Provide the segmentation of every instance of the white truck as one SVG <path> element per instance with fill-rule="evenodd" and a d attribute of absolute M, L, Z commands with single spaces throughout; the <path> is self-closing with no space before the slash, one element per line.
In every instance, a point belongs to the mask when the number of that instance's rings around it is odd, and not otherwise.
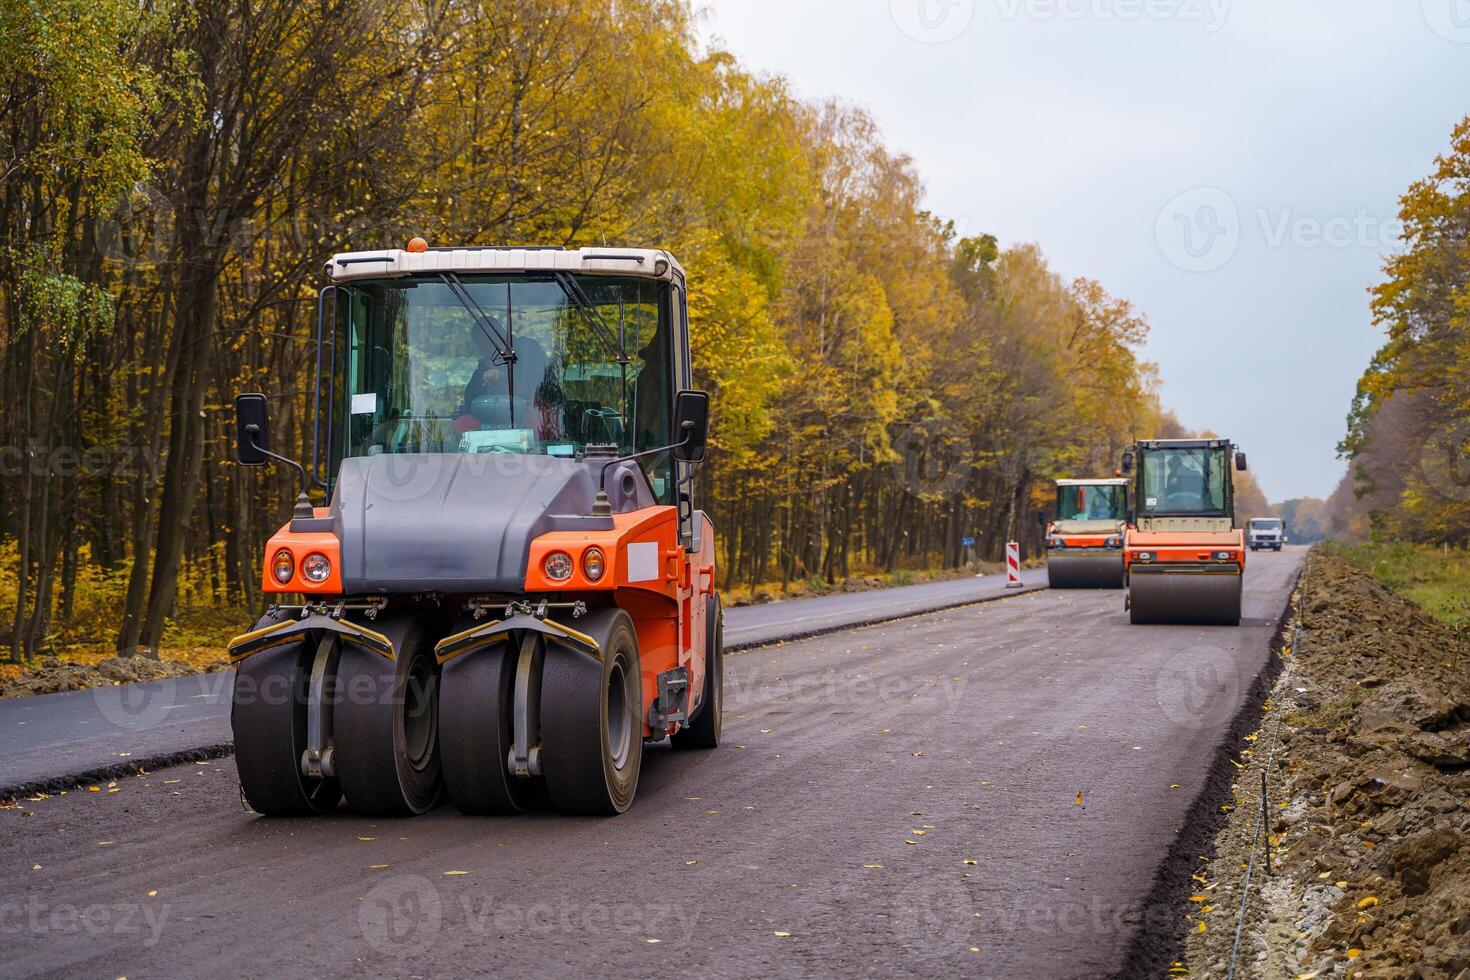
<path fill-rule="evenodd" d="M 1283 519 L 1277 518 L 1254 518 L 1249 521 L 1247 532 L 1247 544 L 1252 551 L 1268 548 L 1279 552 L 1287 540 Z"/>

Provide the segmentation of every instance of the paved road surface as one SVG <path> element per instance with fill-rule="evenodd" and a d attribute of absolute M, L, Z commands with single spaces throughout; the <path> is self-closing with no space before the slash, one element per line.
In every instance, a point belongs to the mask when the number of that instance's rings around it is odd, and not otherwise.
<path fill-rule="evenodd" d="M 1196 797 L 1254 675 L 1265 665 L 1275 617 L 1283 610 L 1302 551 L 1250 557 L 1242 627 L 1130 627 L 1117 593 L 1043 592 L 737 654 L 728 661 L 727 745 L 711 753 L 649 752 L 635 808 L 618 819 L 571 819 L 544 812 L 511 819 L 467 818 L 446 807 L 414 820 L 371 820 L 342 813 L 312 820 L 267 820 L 242 812 L 230 759 L 119 780 L 116 793 L 76 791 L 0 812 L 0 974 L 226 976 L 291 974 L 406 976 L 485 972 L 513 976 L 1104 976 L 1119 970 L 1155 871 Z"/>
<path fill-rule="evenodd" d="M 0 790 L 72 774 L 89 773 L 139 760 L 157 759 L 198 748 L 230 743 L 229 709 L 233 672 L 220 672 L 208 675 L 0 701 Z M 1000 596 L 1006 592 L 1004 575 L 989 575 L 874 591 L 790 600 L 727 610 L 727 642 L 733 646 L 748 646 Z M 1022 573 L 1028 588 L 1045 585 L 1043 568 Z"/>

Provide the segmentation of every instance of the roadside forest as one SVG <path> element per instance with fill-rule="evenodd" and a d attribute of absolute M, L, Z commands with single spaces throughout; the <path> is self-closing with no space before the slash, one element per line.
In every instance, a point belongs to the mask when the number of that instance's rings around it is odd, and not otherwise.
<path fill-rule="evenodd" d="M 1387 336 L 1360 379 L 1339 453 L 1350 461 L 1349 471 L 1327 504 L 1328 533 L 1347 539 L 1398 540 L 1460 548 L 1470 545 L 1470 119 L 1468 115 L 1453 129 L 1447 150 L 1436 158 L 1429 173 L 1401 195 L 1399 217 L 1403 227 L 1401 246 L 1384 261 L 1384 279 L 1372 289 L 1371 310 Z"/>
<path fill-rule="evenodd" d="M 993 237 L 926 211 L 921 177 L 860 108 L 797 99 L 782 78 L 757 75 L 699 37 L 694 12 L 681 0 L 556 3 L 551 0 L 268 3 L 216 0 L 0 0 L 0 569 L 0 636 L 11 659 L 32 657 L 63 635 L 132 652 L 155 652 L 190 610 L 222 610 L 236 623 L 258 602 L 261 551 L 295 494 L 291 472 L 234 466 L 232 396 L 251 389 L 269 393 L 276 450 L 310 453 L 316 297 L 323 263 L 333 252 L 398 245 L 419 234 L 434 244 L 657 245 L 673 251 L 689 271 L 697 381 L 714 395 L 712 450 L 699 489 L 718 526 L 724 585 L 833 581 L 861 571 L 961 565 L 965 536 L 994 561 L 1008 538 L 1035 544 L 1034 511 L 1049 499 L 1052 477 L 1109 473 L 1133 436 L 1184 434 L 1157 402 L 1155 369 L 1137 354 L 1149 324 L 1128 301 L 1088 278 L 1063 279 L 1034 245 L 1000 248 Z M 1242 512 L 1264 513 L 1265 500 L 1247 483 Z M 1408 299 L 1384 294 L 1385 312 Z"/>

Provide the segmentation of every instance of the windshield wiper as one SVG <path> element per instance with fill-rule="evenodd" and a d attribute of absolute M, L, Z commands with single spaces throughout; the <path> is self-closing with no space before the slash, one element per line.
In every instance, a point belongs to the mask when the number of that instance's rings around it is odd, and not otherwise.
<path fill-rule="evenodd" d="M 495 348 L 497 355 L 504 364 L 513 365 L 517 359 L 511 340 L 502 331 L 499 322 L 487 314 L 480 308 L 456 274 L 448 272 L 441 272 L 440 277 L 455 298 L 470 315 L 476 326 Z"/>
<path fill-rule="evenodd" d="M 553 273 L 554 279 L 562 290 L 582 314 L 584 318 L 593 328 L 605 345 L 616 357 L 618 364 L 626 366 L 630 360 L 619 336 L 613 332 L 584 291 L 581 286 L 571 274 L 559 271 Z"/>

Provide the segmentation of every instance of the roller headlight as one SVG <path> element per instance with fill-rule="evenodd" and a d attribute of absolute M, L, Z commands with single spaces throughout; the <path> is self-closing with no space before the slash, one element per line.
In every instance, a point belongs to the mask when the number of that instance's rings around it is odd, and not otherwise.
<path fill-rule="evenodd" d="M 1060 537 L 1052 537 L 1050 540 L 1050 546 L 1058 548 L 1065 547 L 1065 540 Z"/>
<path fill-rule="evenodd" d="M 331 562 L 325 555 L 318 553 L 311 553 L 303 559 L 301 568 L 303 577 L 308 581 L 315 584 L 319 584 L 326 581 L 331 573 Z"/>
<path fill-rule="evenodd" d="M 1117 536 L 1111 536 L 1106 539 L 1104 546 L 1108 548 L 1114 548 L 1121 547 L 1122 543 L 1122 539 Z"/>
<path fill-rule="evenodd" d="M 1221 552 L 1216 552 L 1214 556 L 1217 561 L 1228 561 L 1233 559 L 1233 553 L 1226 551 L 1219 551 Z"/>
<path fill-rule="evenodd" d="M 586 578 L 592 582 L 597 582 L 602 578 L 605 571 L 605 557 L 603 551 L 599 548 L 594 546 L 587 549 L 582 556 L 582 570 Z"/>
<path fill-rule="evenodd" d="M 1151 552 L 1140 552 L 1135 555 L 1136 560 L 1146 562 L 1152 560 L 1154 556 Z"/>
<path fill-rule="evenodd" d="M 272 568 L 273 576 L 279 584 L 284 585 L 290 582 L 294 574 L 294 557 L 289 549 L 281 549 L 275 555 L 272 562 Z"/>
<path fill-rule="evenodd" d="M 571 578 L 573 571 L 573 562 L 569 555 L 560 551 L 549 554 L 543 561 L 543 570 L 546 577 L 550 580 L 556 582 L 564 582 Z"/>

